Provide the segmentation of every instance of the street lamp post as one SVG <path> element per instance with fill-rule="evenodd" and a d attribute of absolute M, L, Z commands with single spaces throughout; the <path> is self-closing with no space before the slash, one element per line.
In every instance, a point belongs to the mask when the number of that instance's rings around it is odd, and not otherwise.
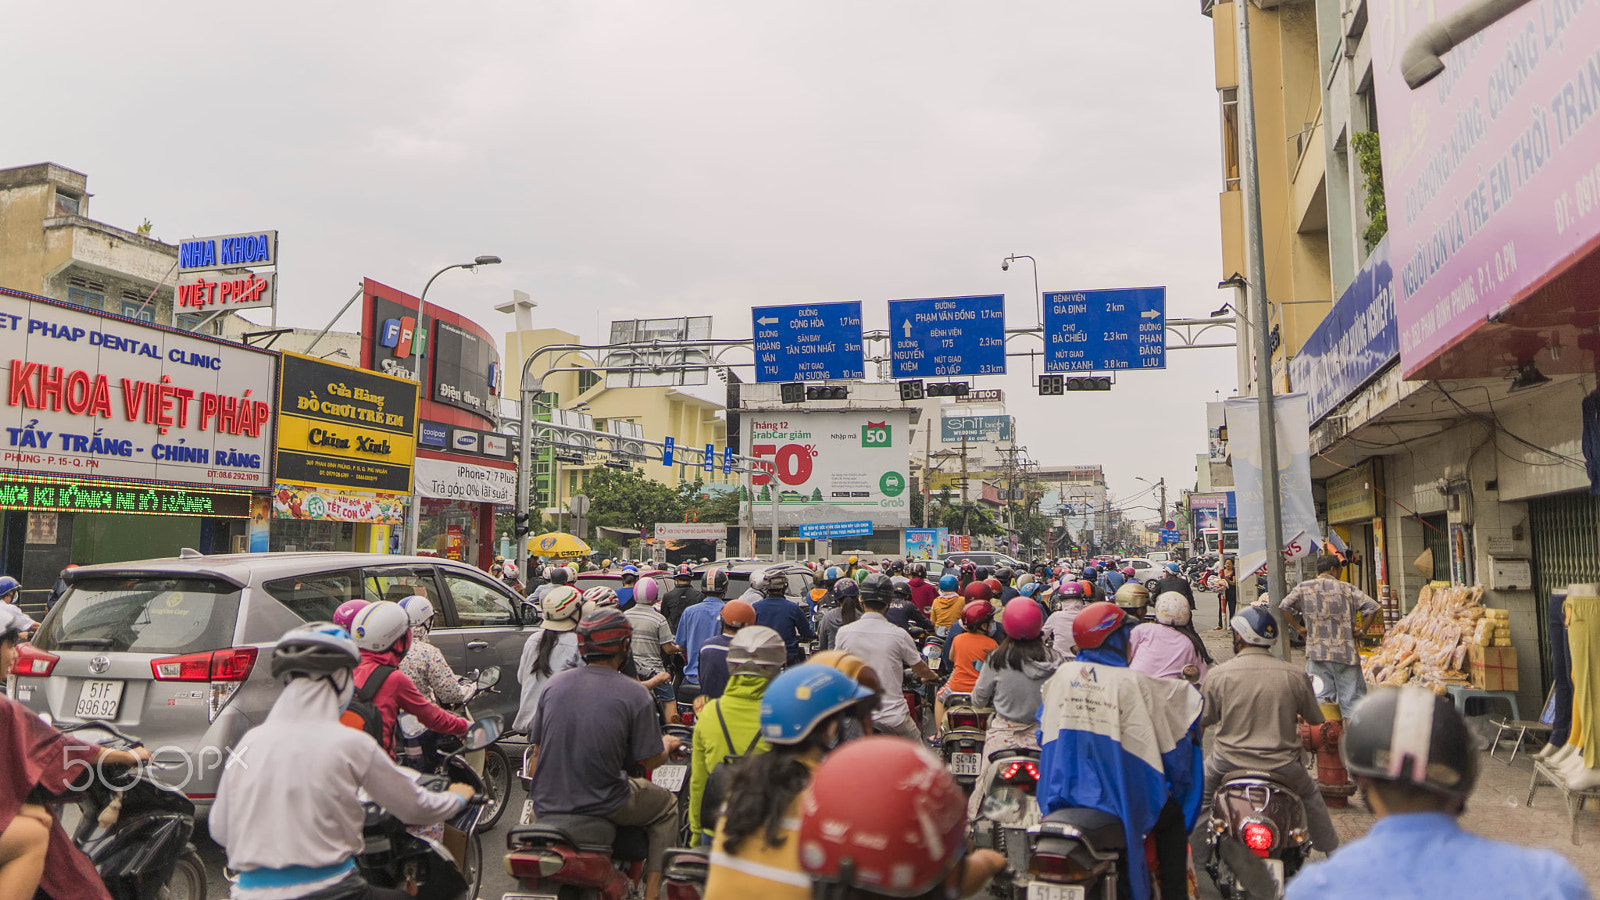
<path fill-rule="evenodd" d="M 412 362 L 414 366 L 413 376 L 421 388 L 424 384 L 422 355 L 426 339 L 424 304 L 427 293 L 433 282 L 441 275 L 453 269 L 465 269 L 476 270 L 478 266 L 498 264 L 502 262 L 500 257 L 492 255 L 479 255 L 470 263 L 454 264 L 443 267 L 431 276 L 418 299 L 417 319 L 412 338 Z M 415 555 L 418 549 L 421 497 L 414 487 L 408 514 L 405 544 L 405 552 L 409 555 Z"/>
<path fill-rule="evenodd" d="M 1038 321 L 1041 328 L 1043 327 L 1043 308 L 1042 295 L 1039 290 L 1037 263 L 1034 257 L 1025 254 L 1021 255 L 1013 254 L 1002 260 L 1002 271 L 1008 271 L 1011 262 L 1020 259 L 1027 259 L 1032 267 L 1034 287 L 1034 301 L 1039 318 Z"/>

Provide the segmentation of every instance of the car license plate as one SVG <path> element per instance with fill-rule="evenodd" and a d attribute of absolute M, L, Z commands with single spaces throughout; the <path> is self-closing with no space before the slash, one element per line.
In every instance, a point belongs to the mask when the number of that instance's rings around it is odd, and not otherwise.
<path fill-rule="evenodd" d="M 1028 884 L 1027 900 L 1086 900 L 1086 888 L 1082 886 L 1068 885 L 1054 885 L 1035 882 Z"/>
<path fill-rule="evenodd" d="M 1262 860 L 1272 878 L 1276 888 L 1275 897 L 1282 897 L 1285 889 L 1284 864 L 1282 860 L 1268 858 Z"/>
<path fill-rule="evenodd" d="M 532 799 L 524 799 L 523 806 L 519 821 L 519 825 L 530 825 L 534 820 L 534 808 Z"/>
<path fill-rule="evenodd" d="M 558 895 L 554 894 L 512 893 L 506 893 L 502 895 L 501 900 L 559 900 Z"/>
<path fill-rule="evenodd" d="M 687 773 L 688 766 L 679 765 L 662 765 L 653 770 L 651 774 L 651 779 L 653 783 L 675 794 L 682 786 Z"/>
<path fill-rule="evenodd" d="M 973 752 L 958 752 L 951 755 L 949 767 L 953 775 L 976 777 L 980 774 L 980 754 Z"/>
<path fill-rule="evenodd" d="M 75 717 L 79 719 L 114 720 L 117 716 L 125 684 L 121 681 L 87 680 L 83 684 L 75 710 Z"/>

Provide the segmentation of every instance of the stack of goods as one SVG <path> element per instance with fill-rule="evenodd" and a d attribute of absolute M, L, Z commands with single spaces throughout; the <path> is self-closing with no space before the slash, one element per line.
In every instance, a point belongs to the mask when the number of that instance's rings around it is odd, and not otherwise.
<path fill-rule="evenodd" d="M 1485 617 L 1479 621 L 1472 637 L 1472 644 L 1469 650 L 1469 670 L 1473 686 L 1483 690 L 1514 691 L 1518 689 L 1517 655 L 1511 641 L 1509 611 L 1504 609 L 1487 609 Z"/>
<path fill-rule="evenodd" d="M 1468 657 L 1481 621 L 1487 618 L 1488 612 L 1480 603 L 1483 592 L 1481 588 L 1425 586 L 1421 591 L 1417 605 L 1394 625 L 1381 647 L 1363 662 L 1363 674 L 1370 685 L 1418 684 L 1443 695 L 1449 686 L 1467 686 L 1472 682 L 1468 672 Z"/>

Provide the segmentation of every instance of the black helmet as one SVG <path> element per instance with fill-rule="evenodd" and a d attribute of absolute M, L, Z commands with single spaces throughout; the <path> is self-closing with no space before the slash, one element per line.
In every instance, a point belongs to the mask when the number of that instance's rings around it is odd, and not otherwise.
<path fill-rule="evenodd" d="M 1480 774 L 1474 738 L 1450 700 L 1418 686 L 1376 689 L 1361 702 L 1345 723 L 1341 751 L 1344 763 L 1350 774 L 1426 790 L 1464 803 Z"/>
<path fill-rule="evenodd" d="M 928 572 L 928 567 L 922 563 L 915 563 L 908 569 L 910 576 L 915 577 L 926 577 Z"/>
<path fill-rule="evenodd" d="M 892 592 L 894 597 L 901 598 L 910 599 L 911 595 L 911 587 L 908 581 L 893 581 Z"/>
<path fill-rule="evenodd" d="M 568 579 L 568 570 L 561 566 L 551 567 L 549 572 L 548 579 L 553 585 L 562 585 L 567 583 Z"/>
<path fill-rule="evenodd" d="M 869 573 L 860 580 L 860 592 L 863 602 L 875 602 L 888 603 L 893 589 L 893 585 L 889 576 L 879 573 Z"/>
<path fill-rule="evenodd" d="M 789 586 L 788 576 L 783 572 L 777 569 L 770 569 L 764 574 L 762 582 L 763 586 L 763 591 L 766 596 L 783 596 L 787 593 Z"/>
<path fill-rule="evenodd" d="M 998 567 L 995 573 L 995 577 L 999 579 L 1004 584 L 1009 585 L 1012 581 L 1014 574 L 1010 567 Z"/>
<path fill-rule="evenodd" d="M 975 573 L 976 580 L 983 581 L 992 576 L 993 572 L 989 567 L 983 566 L 977 566 Z"/>
<path fill-rule="evenodd" d="M 705 583 L 709 592 L 715 596 L 720 596 L 724 594 L 727 588 L 728 582 L 728 576 L 725 569 L 716 569 L 708 574 Z"/>
<path fill-rule="evenodd" d="M 633 630 L 632 625 L 624 613 L 614 607 L 599 607 L 585 614 L 580 621 L 576 629 L 580 653 L 585 660 L 622 653 L 630 644 Z"/>

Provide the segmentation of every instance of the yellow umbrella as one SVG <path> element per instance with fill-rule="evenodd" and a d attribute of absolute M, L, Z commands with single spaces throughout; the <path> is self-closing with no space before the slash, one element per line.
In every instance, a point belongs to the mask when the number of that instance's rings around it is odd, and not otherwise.
<path fill-rule="evenodd" d="M 562 532 L 551 532 L 528 538 L 528 549 L 531 554 L 548 558 L 581 558 L 589 555 L 592 551 L 589 545 L 581 539 L 571 534 Z"/>

